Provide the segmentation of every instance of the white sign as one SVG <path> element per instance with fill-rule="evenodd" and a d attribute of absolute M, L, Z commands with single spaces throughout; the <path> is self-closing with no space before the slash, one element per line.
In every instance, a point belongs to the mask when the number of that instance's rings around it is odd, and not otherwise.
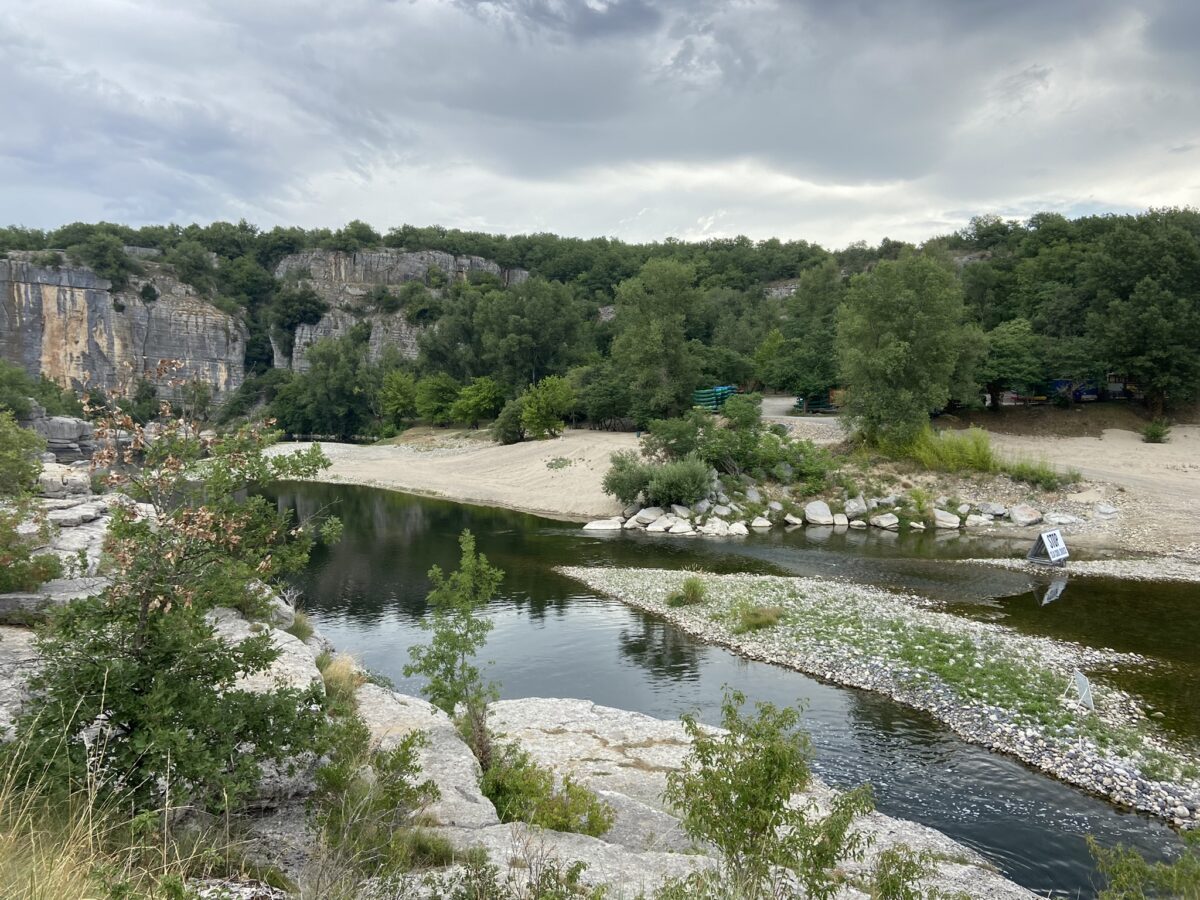
<path fill-rule="evenodd" d="M 1095 709 L 1090 682 L 1084 674 L 1077 670 L 1072 673 L 1072 684 L 1068 688 L 1074 687 L 1081 703 L 1091 710 Z"/>
<path fill-rule="evenodd" d="M 1054 529 L 1040 534 L 1036 540 L 1027 557 L 1031 562 L 1062 566 L 1070 555 L 1064 539 L 1059 529 Z"/>

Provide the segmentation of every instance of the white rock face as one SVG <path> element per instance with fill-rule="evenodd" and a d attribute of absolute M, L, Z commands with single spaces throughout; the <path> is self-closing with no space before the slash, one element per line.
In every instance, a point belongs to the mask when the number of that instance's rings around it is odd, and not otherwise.
<path fill-rule="evenodd" d="M 935 528 L 942 530 L 957 529 L 961 526 L 961 519 L 956 515 L 940 509 L 934 509 Z"/>
<path fill-rule="evenodd" d="M 821 526 L 834 525 L 834 520 L 833 515 L 827 503 L 821 500 L 814 500 L 805 505 L 804 516 L 805 520 L 808 524 Z"/>
<path fill-rule="evenodd" d="M 668 531 L 676 521 L 672 516 L 663 515 L 657 518 L 647 525 L 645 531 L 650 532 L 659 533 Z"/>
<path fill-rule="evenodd" d="M 561 860 L 579 859 L 589 864 L 583 880 L 610 884 L 616 896 L 633 896 L 667 876 L 673 877 L 715 864 L 705 848 L 693 847 L 662 798 L 667 772 L 681 767 L 691 745 L 681 723 L 591 704 L 583 700 L 530 699 L 498 702 L 491 707 L 491 725 L 509 738 L 516 738 L 539 765 L 564 773 L 595 791 L 615 809 L 615 827 L 599 840 L 547 832 L 548 845 Z M 901 842 L 960 862 L 939 862 L 932 883 L 943 890 L 965 892 L 971 897 L 998 900 L 1026 900 L 1035 896 L 990 870 L 978 855 L 936 831 L 908 822 L 873 813 L 859 818 L 853 826 L 873 842 L 862 862 L 844 862 L 841 868 L 853 877 L 867 872 L 880 852 Z M 512 857 L 512 836 L 498 834 L 496 829 L 486 829 L 472 836 L 487 849 L 494 862 Z M 810 799 L 824 810 L 837 794 L 823 783 L 815 782 L 809 791 L 796 800 Z M 851 889 L 838 897 L 857 898 L 864 896 Z"/>
<path fill-rule="evenodd" d="M 286 632 L 261 623 L 250 623 L 236 610 L 216 607 L 204 616 L 212 625 L 217 635 L 228 643 L 234 644 L 264 632 L 269 633 L 272 642 L 281 653 L 266 671 L 249 675 L 240 676 L 236 683 L 238 689 L 254 692 L 268 692 L 277 686 L 304 690 L 314 684 L 324 684 L 308 647 L 296 637 Z"/>
<path fill-rule="evenodd" d="M 34 633 L 31 629 L 0 626 L 0 740 L 6 739 L 24 702 L 28 696 L 26 687 L 28 680 L 37 668 L 38 657 L 34 644 Z"/>
<path fill-rule="evenodd" d="M 433 780 L 440 790 L 440 799 L 423 812 L 438 825 L 468 828 L 481 828 L 500 824 L 494 806 L 478 789 L 480 768 L 473 754 L 460 737 L 454 724 L 445 713 L 424 700 L 396 693 L 380 686 L 367 683 L 356 690 L 357 709 L 371 733 L 373 745 L 382 750 L 392 749 L 410 732 L 420 730 L 427 734 L 427 744 L 419 753 L 424 777 Z"/>
<path fill-rule="evenodd" d="M 1029 505 L 1025 504 L 1019 504 L 1009 509 L 1008 514 L 1010 520 L 1016 525 L 1024 527 L 1031 526 L 1041 523 L 1043 519 L 1041 512 Z"/>

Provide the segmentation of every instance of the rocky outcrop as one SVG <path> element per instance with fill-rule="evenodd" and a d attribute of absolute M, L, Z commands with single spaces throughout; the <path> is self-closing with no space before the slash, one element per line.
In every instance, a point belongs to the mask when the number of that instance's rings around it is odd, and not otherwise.
<path fill-rule="evenodd" d="M 0 259 L 0 356 L 34 375 L 43 375 L 59 383 L 79 388 L 86 385 L 110 391 L 128 388 L 135 379 L 145 376 L 158 384 L 162 397 L 171 395 L 168 378 L 201 381 L 210 385 L 217 396 L 234 390 L 243 382 L 246 327 L 202 298 L 159 265 L 146 264 L 144 275 L 133 277 L 127 289 L 113 292 L 110 282 L 83 265 L 38 266 L 33 263 L 30 254 L 10 253 L 8 259 Z M 161 360 L 178 360 L 182 368 L 163 378 L 155 372 Z M 144 299 L 141 292 L 145 285 L 152 286 L 155 300 Z"/>
<path fill-rule="evenodd" d="M 492 261 L 476 256 L 458 256 L 438 251 L 411 252 L 393 249 L 352 252 L 310 250 L 285 257 L 276 268 L 276 277 L 297 279 L 309 286 L 331 306 L 329 312 L 316 324 L 298 326 L 291 360 L 275 345 L 275 367 L 307 371 L 307 348 L 318 339 L 342 336 L 361 321 L 371 324 L 370 359 L 377 360 L 387 347 L 394 347 L 406 358 L 415 358 L 418 351 L 417 341 L 421 328 L 408 322 L 403 312 L 383 313 L 362 310 L 362 301 L 374 287 L 399 287 L 413 280 L 428 284 L 431 270 L 439 270 L 452 280 L 466 280 L 476 274 L 492 275 L 506 286 L 518 285 L 528 278 L 529 272 L 520 268 L 505 269 Z"/>
<path fill-rule="evenodd" d="M 91 423 L 79 418 L 66 416 L 48 416 L 45 409 L 31 398 L 29 415 L 20 422 L 22 426 L 30 429 L 41 435 L 46 442 L 48 452 L 53 453 L 58 463 L 67 463 L 91 458 L 95 448 L 94 437 L 94 428 Z"/>

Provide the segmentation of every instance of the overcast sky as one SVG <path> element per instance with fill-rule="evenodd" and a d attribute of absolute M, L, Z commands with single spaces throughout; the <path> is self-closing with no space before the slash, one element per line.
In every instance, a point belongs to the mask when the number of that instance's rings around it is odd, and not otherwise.
<path fill-rule="evenodd" d="M 804 238 L 832 246 L 887 237 L 917 240 L 954 229 L 978 212 L 1023 218 L 1040 209 L 1075 214 L 1200 204 L 1200 1 L 1073 0 L 453 0 L 0 0 L 0 221 L 43 227 L 99 218 L 136 224 L 246 218 L 262 225 L 334 226 L 359 217 L 382 229 L 405 222 L 515 233 L 538 231 L 639 240 L 733 236 Z"/>

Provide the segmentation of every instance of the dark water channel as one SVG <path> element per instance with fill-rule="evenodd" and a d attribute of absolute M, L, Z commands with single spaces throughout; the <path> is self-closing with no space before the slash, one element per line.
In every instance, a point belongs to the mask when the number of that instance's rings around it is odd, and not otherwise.
<path fill-rule="evenodd" d="M 459 531 L 470 527 L 488 558 L 507 573 L 489 613 L 495 624 L 485 654 L 503 697 L 576 697 L 669 719 L 694 709 L 704 721 L 718 722 L 722 687 L 728 683 L 753 699 L 785 704 L 807 701 L 805 724 L 812 736 L 818 773 L 838 787 L 872 782 L 880 811 L 933 826 L 981 852 L 1008 876 L 1036 891 L 1066 898 L 1094 896 L 1094 870 L 1083 837 L 1091 832 L 1104 844 L 1127 843 L 1158 859 L 1176 852 L 1179 842 L 1169 829 L 1142 816 L 1124 813 L 1010 760 L 964 743 L 930 717 L 873 694 L 834 686 L 697 642 L 664 622 L 602 597 L 550 570 L 557 565 L 633 566 L 838 576 L 951 601 L 959 614 L 999 619 L 1019 629 L 1163 657 L 1165 670 L 1122 676 L 1125 689 L 1145 694 L 1174 728 L 1195 738 L 1197 691 L 1168 687 L 1175 678 L 1195 686 L 1200 615 L 1193 585 L 1186 591 L 1160 584 L 1127 586 L 1101 579 L 1072 579 L 1060 598 L 1044 606 L 1045 580 L 1000 569 L 947 563 L 946 559 L 1008 554 L 1009 548 L 982 540 L 900 539 L 853 532 L 843 536 L 801 530 L 732 541 L 687 540 L 640 534 L 594 536 L 574 526 L 519 513 L 453 504 L 367 488 L 299 484 L 279 491 L 278 502 L 304 518 L 327 510 L 341 517 L 346 528 L 340 544 L 317 548 L 300 582 L 310 614 L 335 645 L 414 694 L 420 685 L 402 675 L 409 644 L 426 639 L 416 624 L 424 611 L 430 566 L 456 567 Z M 1156 636 L 1159 623 L 1170 623 L 1169 635 Z"/>

